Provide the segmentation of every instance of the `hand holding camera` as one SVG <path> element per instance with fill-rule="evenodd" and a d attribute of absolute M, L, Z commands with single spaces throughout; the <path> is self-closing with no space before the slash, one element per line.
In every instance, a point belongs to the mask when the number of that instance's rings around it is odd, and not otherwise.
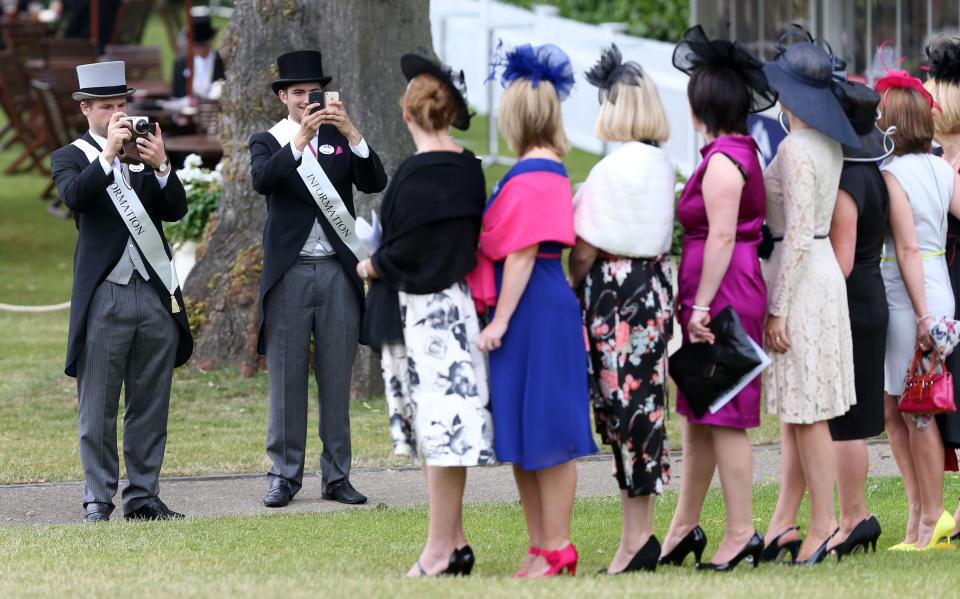
<path fill-rule="evenodd" d="M 127 115 L 122 112 L 117 112 L 111 116 L 108 126 L 106 147 L 104 147 L 102 153 L 105 160 L 112 164 L 114 159 L 121 153 L 123 144 L 132 138 L 132 130 L 127 121 L 123 120 Z"/>
<path fill-rule="evenodd" d="M 359 132 L 350 119 L 339 96 L 339 92 L 325 92 L 328 94 L 336 94 L 336 97 L 327 97 L 324 108 L 320 110 L 317 114 L 323 115 L 323 124 L 329 124 L 335 126 L 347 139 L 351 146 L 357 146 L 362 138 Z"/>
<path fill-rule="evenodd" d="M 159 123 L 151 123 L 144 117 L 138 117 L 144 120 L 132 124 L 135 135 L 135 147 L 140 161 L 155 170 L 164 171 L 168 161 L 166 154 Z"/>

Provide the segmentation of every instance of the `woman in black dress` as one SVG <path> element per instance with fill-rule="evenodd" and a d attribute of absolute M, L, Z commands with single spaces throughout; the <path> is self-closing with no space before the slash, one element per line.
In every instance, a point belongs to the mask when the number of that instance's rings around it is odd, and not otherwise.
<path fill-rule="evenodd" d="M 868 470 L 868 456 L 865 439 L 881 434 L 884 429 L 884 363 L 888 309 L 880 265 L 882 250 L 888 222 L 889 198 L 878 164 L 885 153 L 884 136 L 875 125 L 880 95 L 864 84 L 844 82 L 841 98 L 845 112 L 861 140 L 862 148 L 855 150 L 844 146 L 844 162 L 830 236 L 839 264 L 846 277 L 847 293 L 853 340 L 854 366 L 857 403 L 845 414 L 828 422 L 836 453 L 838 488 L 841 515 L 839 532 L 835 536 L 831 547 L 840 557 L 858 547 L 874 546 L 881 532 L 879 524 L 867 509 L 865 487 Z"/>
<path fill-rule="evenodd" d="M 935 140 L 941 147 L 942 155 L 955 169 L 960 172 L 960 41 L 956 38 L 941 38 L 928 47 L 930 79 L 924 84 L 941 109 L 934 111 Z M 957 305 L 955 318 L 960 319 L 960 220 L 949 214 L 946 247 L 946 256 L 951 284 Z M 944 444 L 946 470 L 958 470 L 955 450 L 960 448 L 960 412 L 937 415 L 937 425 Z M 954 379 L 954 401 L 960 407 L 960 351 L 955 351 L 946 359 L 946 364 Z M 960 537 L 960 505 L 958 505 L 955 516 L 958 528 L 954 530 L 953 541 Z"/>

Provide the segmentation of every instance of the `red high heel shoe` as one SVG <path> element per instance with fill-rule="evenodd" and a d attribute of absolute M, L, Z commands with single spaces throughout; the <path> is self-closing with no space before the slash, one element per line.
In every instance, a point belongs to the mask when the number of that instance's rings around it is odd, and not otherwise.
<path fill-rule="evenodd" d="M 529 547 L 527 555 L 538 556 L 544 555 L 544 550 L 534 547 Z M 513 575 L 512 579 L 523 579 L 527 577 L 527 572 L 523 571 L 519 571 Z"/>
<path fill-rule="evenodd" d="M 574 545 L 571 543 L 561 550 L 549 551 L 545 551 L 541 553 L 551 567 L 543 574 L 543 578 L 560 574 L 565 570 L 569 576 L 575 576 L 578 559 L 578 554 Z"/>

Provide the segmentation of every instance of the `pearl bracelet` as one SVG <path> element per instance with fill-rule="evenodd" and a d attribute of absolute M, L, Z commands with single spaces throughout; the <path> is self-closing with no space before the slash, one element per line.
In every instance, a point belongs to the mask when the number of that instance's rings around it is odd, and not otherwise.
<path fill-rule="evenodd" d="M 709 313 L 710 311 L 710 307 L 706 306 L 701 306 L 694 304 L 691 308 L 695 311 Z"/>
<path fill-rule="evenodd" d="M 929 313 L 925 313 L 925 314 L 918 316 L 915 317 L 916 323 L 919 324 L 926 320 L 934 318 L 933 317 L 933 315 Z"/>

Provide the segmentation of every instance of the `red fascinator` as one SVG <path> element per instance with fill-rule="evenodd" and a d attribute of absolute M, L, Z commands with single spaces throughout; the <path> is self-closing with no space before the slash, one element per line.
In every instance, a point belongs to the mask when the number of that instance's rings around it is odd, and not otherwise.
<path fill-rule="evenodd" d="M 882 95 L 885 103 L 886 95 L 886 91 L 893 88 L 903 88 L 915 90 L 922 94 L 928 105 L 932 108 L 940 110 L 939 106 L 934 100 L 929 91 L 924 88 L 922 81 L 918 78 L 911 75 L 906 71 L 902 70 L 890 70 L 885 76 L 876 81 L 875 86 L 876 91 Z"/>

